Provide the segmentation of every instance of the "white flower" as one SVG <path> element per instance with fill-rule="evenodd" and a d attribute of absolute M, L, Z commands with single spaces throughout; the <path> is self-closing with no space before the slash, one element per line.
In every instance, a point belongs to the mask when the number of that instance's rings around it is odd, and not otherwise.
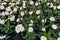
<path fill-rule="evenodd" d="M 50 3 L 50 8 L 53 7 L 53 3 Z"/>
<path fill-rule="evenodd" d="M 23 11 L 19 14 L 22 16 L 24 16 L 25 13 Z"/>
<path fill-rule="evenodd" d="M 28 32 L 33 32 L 33 28 L 31 27 L 29 27 L 28 30 Z"/>
<path fill-rule="evenodd" d="M 16 12 L 17 10 L 17 8 L 14 8 L 13 11 Z"/>
<path fill-rule="evenodd" d="M 15 21 L 19 22 L 19 18 Z"/>
<path fill-rule="evenodd" d="M 57 25 L 53 24 L 52 27 L 53 29 L 57 29 Z"/>
<path fill-rule="evenodd" d="M 58 4 L 57 9 L 60 9 L 60 5 L 59 6 Z"/>
<path fill-rule="evenodd" d="M 8 3 L 4 2 L 3 1 L 2 5 L 6 5 Z"/>
<path fill-rule="evenodd" d="M 11 1 L 9 4 L 10 5 L 12 5 Z"/>
<path fill-rule="evenodd" d="M 22 0 L 18 0 L 16 1 L 20 1 Z"/>
<path fill-rule="evenodd" d="M 46 40 L 48 39 L 44 36 L 41 36 L 40 40 Z"/>
<path fill-rule="evenodd" d="M 0 9 L 4 10 L 2 9 L 4 9 L 6 8 L 2 5 L 1 4 Z"/>
<path fill-rule="evenodd" d="M 36 1 L 35 6 L 38 6 L 40 4 L 37 2 Z"/>
<path fill-rule="evenodd" d="M 11 3 L 11 7 L 13 7 L 15 4 L 16 3 Z"/>
<path fill-rule="evenodd" d="M 46 31 L 46 29 L 44 28 L 42 28 L 42 31 Z"/>
<path fill-rule="evenodd" d="M 33 11 L 29 11 L 29 14 L 32 15 L 33 13 Z"/>
<path fill-rule="evenodd" d="M 57 40 L 60 40 L 60 37 L 58 37 Z"/>
<path fill-rule="evenodd" d="M 17 5 L 16 8 L 19 8 Z"/>
<path fill-rule="evenodd" d="M 20 24 L 16 26 L 15 29 L 15 30 L 17 33 L 25 31 L 24 30 L 24 28 L 22 24 Z"/>
<path fill-rule="evenodd" d="M 21 10 L 24 8 L 20 7 L 20 11 Z"/>
<path fill-rule="evenodd" d="M 48 5 L 50 5 L 49 1 L 47 4 Z"/>
<path fill-rule="evenodd" d="M 15 20 L 15 16 L 11 16 L 13 17 L 9 18 L 12 22 L 13 21 Z"/>
<path fill-rule="evenodd" d="M 40 1 L 42 0 L 37 0 Z"/>
<path fill-rule="evenodd" d="M 9 1 L 7 0 L 3 0 L 7 2 Z"/>
<path fill-rule="evenodd" d="M 5 15 L 9 15 L 10 13 L 7 11 L 5 11 Z"/>
<path fill-rule="evenodd" d="M 36 13 L 38 16 L 40 14 L 40 10 L 37 10 Z"/>
<path fill-rule="evenodd" d="M 47 20 L 48 19 L 45 19 L 45 24 Z"/>
<path fill-rule="evenodd" d="M 6 10 L 7 11 L 11 11 L 11 7 L 7 7 Z"/>
<path fill-rule="evenodd" d="M 11 0 L 13 2 L 16 0 Z"/>
<path fill-rule="evenodd" d="M 33 5 L 35 3 L 32 1 L 30 1 L 30 5 Z"/>
<path fill-rule="evenodd" d="M 30 23 L 29 26 L 32 26 L 34 24 Z"/>
<path fill-rule="evenodd" d="M 58 0 L 53 0 L 55 2 Z"/>
<path fill-rule="evenodd" d="M 23 8 L 26 8 L 25 4 L 24 6 L 23 4 Z"/>
<path fill-rule="evenodd" d="M 2 12 L 1 15 L 4 16 L 5 16 L 5 12 Z"/>
<path fill-rule="evenodd" d="M 2 39 L 6 38 L 6 35 L 2 36 L 0 36 L 0 39 Z"/>
<path fill-rule="evenodd" d="M 9 4 L 12 8 L 15 4 L 16 3 L 9 3 Z"/>
<path fill-rule="evenodd" d="M 53 6 L 54 11 L 56 8 L 56 6 Z"/>
<path fill-rule="evenodd" d="M 55 18 L 54 17 L 50 17 L 50 21 L 55 21 Z"/>
<path fill-rule="evenodd" d="M 26 1 L 23 1 L 23 8 L 26 8 Z"/>
<path fill-rule="evenodd" d="M 4 24 L 5 22 L 5 21 L 0 19 L 0 24 Z"/>
<path fill-rule="evenodd" d="M 16 2 L 16 4 L 20 4 L 20 2 Z"/>
<path fill-rule="evenodd" d="M 10 16 L 13 12 L 14 11 L 10 11 Z"/>

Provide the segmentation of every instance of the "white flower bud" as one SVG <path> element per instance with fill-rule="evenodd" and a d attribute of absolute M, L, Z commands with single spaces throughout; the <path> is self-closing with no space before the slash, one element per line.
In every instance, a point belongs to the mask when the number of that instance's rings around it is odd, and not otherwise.
<path fill-rule="evenodd" d="M 37 2 L 36 1 L 35 6 L 38 6 L 40 4 Z"/>
<path fill-rule="evenodd" d="M 6 35 L 2 36 L 0 36 L 0 39 L 2 39 L 6 38 Z"/>
<path fill-rule="evenodd" d="M 1 15 L 4 16 L 5 16 L 5 12 L 2 12 Z"/>
<path fill-rule="evenodd" d="M 16 12 L 17 10 L 17 8 L 14 8 L 13 11 Z"/>
<path fill-rule="evenodd" d="M 19 18 L 22 20 L 23 20 L 23 18 Z"/>
<path fill-rule="evenodd" d="M 40 18 L 40 16 L 37 17 Z"/>
<path fill-rule="evenodd" d="M 60 9 L 60 5 L 59 6 L 58 4 L 57 9 Z"/>
<path fill-rule="evenodd" d="M 37 10 L 36 13 L 38 16 L 40 14 L 40 10 Z"/>
<path fill-rule="evenodd" d="M 15 16 L 11 16 L 13 17 L 9 18 L 12 22 L 13 21 L 15 20 Z"/>
<path fill-rule="evenodd" d="M 29 11 L 29 14 L 32 15 L 33 13 L 33 11 Z"/>
<path fill-rule="evenodd" d="M 6 8 L 2 5 L 1 4 L 0 9 L 4 10 L 2 9 L 4 9 Z"/>
<path fill-rule="evenodd" d="M 9 15 L 10 13 L 7 11 L 5 11 L 5 15 Z"/>
<path fill-rule="evenodd" d="M 46 23 L 47 20 L 46 19 L 42 19 L 41 23 L 42 21 L 42 23 Z"/>
<path fill-rule="evenodd" d="M 34 23 L 33 20 L 30 20 L 31 23 Z"/>
<path fill-rule="evenodd" d="M 33 32 L 33 28 L 31 27 L 29 27 L 28 30 L 28 32 Z"/>
<path fill-rule="evenodd" d="M 60 37 L 60 32 L 58 34 Z"/>
<path fill-rule="evenodd" d="M 22 17 L 23 15 L 24 17 L 25 13 L 23 11 L 20 13 Z"/>
<path fill-rule="evenodd" d="M 30 23 L 29 26 L 30 26 L 34 25 Z"/>
<path fill-rule="evenodd" d="M 42 28 L 42 31 L 46 31 L 46 29 L 44 28 Z"/>
<path fill-rule="evenodd" d="M 46 21 L 42 19 L 42 21 L 40 22 L 44 23 Z"/>
<path fill-rule="evenodd" d="M 19 18 L 15 21 L 19 22 Z"/>
<path fill-rule="evenodd" d="M 0 24 L 4 24 L 5 22 L 5 21 L 0 19 Z"/>
<path fill-rule="evenodd" d="M 12 8 L 8 7 L 7 6 L 6 11 L 11 11 L 11 9 Z"/>

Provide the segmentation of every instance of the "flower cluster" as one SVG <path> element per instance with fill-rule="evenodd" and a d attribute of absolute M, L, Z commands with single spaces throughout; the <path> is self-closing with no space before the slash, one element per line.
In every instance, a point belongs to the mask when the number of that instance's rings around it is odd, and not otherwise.
<path fill-rule="evenodd" d="M 60 7 L 59 3 L 60 1 L 58 0 L 0 0 L 0 31 L 1 35 L 0 33 L 0 39 L 3 40 L 1 39 L 6 40 L 10 40 L 8 39 L 15 40 L 60 40 L 60 30 L 59 32 L 60 28 Z M 18 38 L 16 37 L 18 34 L 19 37 Z"/>

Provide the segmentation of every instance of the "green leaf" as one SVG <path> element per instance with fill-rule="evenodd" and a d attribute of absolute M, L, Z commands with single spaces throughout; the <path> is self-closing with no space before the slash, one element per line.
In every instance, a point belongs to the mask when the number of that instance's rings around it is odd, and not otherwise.
<path fill-rule="evenodd" d="M 7 22 L 4 28 L 5 32 L 8 33 L 10 26 L 9 22 Z"/>
<path fill-rule="evenodd" d="M 26 36 L 26 40 L 34 40 L 35 36 L 34 32 L 30 32 L 32 33 L 27 33 Z"/>

